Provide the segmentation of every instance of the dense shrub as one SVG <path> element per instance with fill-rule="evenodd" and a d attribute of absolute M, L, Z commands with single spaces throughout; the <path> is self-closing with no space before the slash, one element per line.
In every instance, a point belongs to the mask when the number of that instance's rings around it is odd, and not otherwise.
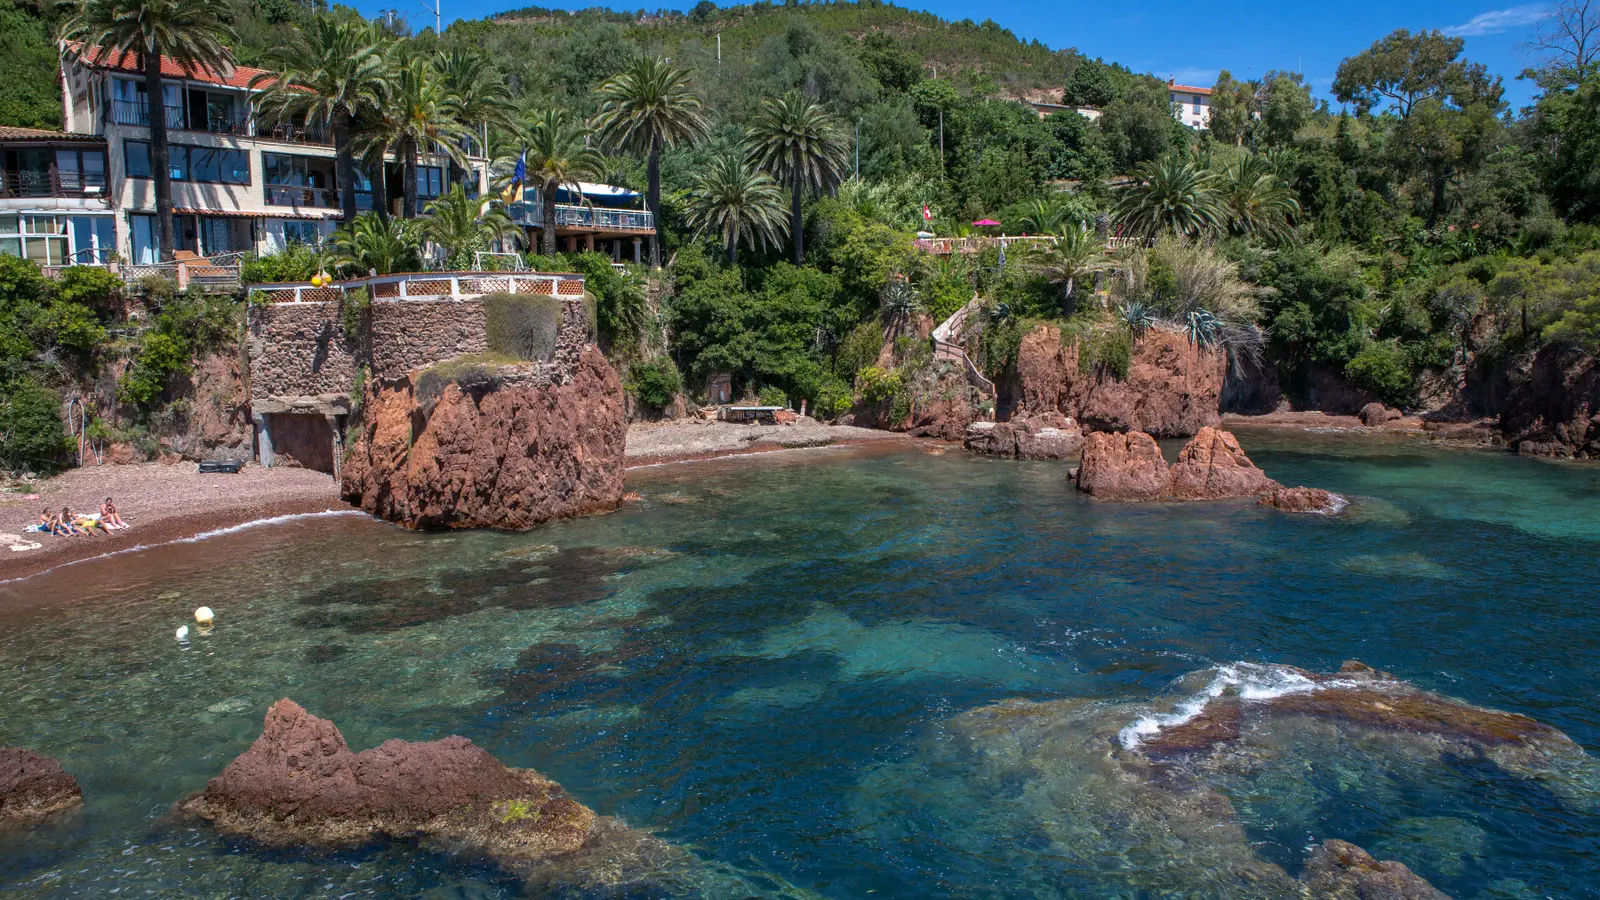
<path fill-rule="evenodd" d="M 258 284 L 308 281 L 323 265 L 324 255 L 318 248 L 299 242 L 291 242 L 282 251 L 244 260 L 241 266 L 240 278 L 243 284 Z"/>
<path fill-rule="evenodd" d="M 501 382 L 500 368 L 505 365 L 514 364 L 520 360 L 491 352 L 483 354 L 467 354 L 437 363 L 422 372 L 418 377 L 415 388 L 415 398 L 426 409 L 431 409 L 431 404 L 439 398 L 450 384 L 458 385 L 463 391 L 490 390 L 497 388 Z"/>
<path fill-rule="evenodd" d="M 764 386 L 758 393 L 758 400 L 761 405 L 768 406 L 784 407 L 788 405 L 789 399 L 786 393 L 780 388 L 773 386 Z"/>
<path fill-rule="evenodd" d="M 115 313 L 124 288 L 121 278 L 104 268 L 92 266 L 71 266 L 61 271 L 56 281 L 54 294 L 57 302 L 81 305 L 93 309 L 100 317 L 109 317 Z"/>
<path fill-rule="evenodd" d="M 61 396 L 30 378 L 10 386 L 5 396 L 0 398 L 0 467 L 15 472 L 29 471 L 41 474 L 53 474 L 65 466 L 68 442 L 61 416 Z"/>
<path fill-rule="evenodd" d="M 552 295 L 496 294 L 484 298 L 487 338 L 489 353 L 524 361 L 547 362 L 553 357 L 561 323 L 562 301 Z"/>
<path fill-rule="evenodd" d="M 653 408 L 662 408 L 670 404 L 683 389 L 682 375 L 670 358 L 664 356 L 636 364 L 630 369 L 627 387 L 641 403 Z"/>
<path fill-rule="evenodd" d="M 904 393 L 904 382 L 900 371 L 882 369 L 875 366 L 868 366 L 859 371 L 856 381 L 856 390 L 867 404 L 877 404 L 889 401 Z"/>
<path fill-rule="evenodd" d="M 1391 342 L 1375 342 L 1366 346 L 1347 363 L 1344 370 L 1345 377 L 1353 387 L 1371 392 L 1381 401 L 1392 406 L 1406 406 L 1414 398 L 1414 380 L 1409 362 L 1404 351 Z"/>

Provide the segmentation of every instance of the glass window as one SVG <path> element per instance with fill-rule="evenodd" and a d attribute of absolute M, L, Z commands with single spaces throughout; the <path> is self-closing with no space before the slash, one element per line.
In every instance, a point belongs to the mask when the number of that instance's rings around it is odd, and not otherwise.
<path fill-rule="evenodd" d="M 300 222 L 290 221 L 284 223 L 284 234 L 285 242 L 295 242 L 310 245 L 319 244 L 321 235 L 317 224 L 313 222 Z"/>
<path fill-rule="evenodd" d="M 204 148 L 196 147 L 189 150 L 190 177 L 193 181 L 202 182 L 217 182 L 221 180 L 221 172 L 217 152 L 212 148 Z"/>
<path fill-rule="evenodd" d="M 103 151 L 83 151 L 81 158 L 83 178 L 85 186 L 99 186 L 103 187 L 106 183 L 106 159 Z"/>
<path fill-rule="evenodd" d="M 441 167 L 421 166 L 418 169 L 418 193 L 420 197 L 431 198 L 440 196 L 442 192 L 442 182 L 443 176 Z"/>
<path fill-rule="evenodd" d="M 169 145 L 169 177 L 175 181 L 184 181 L 189 180 L 189 168 L 188 148 L 182 145 Z"/>
<path fill-rule="evenodd" d="M 7 238 L 0 238 L 0 254 L 14 256 L 21 256 L 21 242 L 19 238 L 13 237 Z"/>
<path fill-rule="evenodd" d="M 0 235 L 14 235 L 19 233 L 19 217 L 14 216 L 0 216 Z"/>
<path fill-rule="evenodd" d="M 127 176 L 134 178 L 151 178 L 151 170 L 148 144 L 140 141 L 126 141 L 124 145 L 125 149 Z"/>

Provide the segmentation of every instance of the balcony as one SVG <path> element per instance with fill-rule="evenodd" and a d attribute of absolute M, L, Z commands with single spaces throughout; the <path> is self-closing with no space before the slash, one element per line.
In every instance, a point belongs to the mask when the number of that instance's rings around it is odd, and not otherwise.
<path fill-rule="evenodd" d="M 144 127 L 148 127 L 150 123 L 149 109 L 146 103 L 139 101 L 112 100 L 112 118 L 117 124 Z M 187 130 L 186 121 L 183 108 L 167 106 L 164 111 L 168 129 L 176 130 Z"/>
<path fill-rule="evenodd" d="M 556 208 L 556 229 L 570 228 L 596 231 L 650 233 L 654 231 L 652 214 L 647 211 L 558 204 Z M 531 227 L 544 227 L 541 203 L 524 201 L 511 204 L 509 210 L 515 224 Z"/>
<path fill-rule="evenodd" d="M 25 170 L 0 172 L 0 197 L 13 198 L 103 196 L 107 187 L 104 172 L 54 172 L 47 170 Z"/>
<path fill-rule="evenodd" d="M 241 137 L 250 137 L 253 131 L 251 119 L 244 111 L 218 108 L 198 108 L 192 117 L 182 108 L 168 105 L 164 110 L 169 130 L 200 132 Z M 112 117 L 117 124 L 144 127 L 149 126 L 149 113 L 147 105 L 142 101 L 112 100 Z"/>
<path fill-rule="evenodd" d="M 309 207 L 324 209 L 339 209 L 339 198 L 337 189 L 291 185 L 281 185 L 267 184 L 265 188 L 265 202 L 270 206 Z"/>

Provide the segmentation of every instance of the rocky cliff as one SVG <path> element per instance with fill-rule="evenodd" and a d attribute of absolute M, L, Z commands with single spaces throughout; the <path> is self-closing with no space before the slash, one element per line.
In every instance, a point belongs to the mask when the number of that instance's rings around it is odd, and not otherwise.
<path fill-rule="evenodd" d="M 1141 431 L 1159 437 L 1189 436 L 1220 421 L 1220 405 L 1227 367 L 1224 355 L 1198 348 L 1181 335 L 1152 329 L 1135 342 L 1127 376 L 1121 379 L 1091 366 L 1080 366 L 1080 342 L 1064 339 L 1059 328 L 1042 324 L 1022 339 L 1014 375 L 1008 386 L 1018 415 L 1058 411 L 1092 429 L 1102 431 Z"/>
<path fill-rule="evenodd" d="M 347 501 L 374 515 L 413 528 L 528 528 L 553 519 L 611 510 L 621 504 L 626 426 L 621 381 L 599 350 L 590 344 L 556 365 L 467 366 L 452 374 L 418 372 L 368 390 L 362 422 L 342 467 L 342 494 Z"/>
<path fill-rule="evenodd" d="M 1547 347 L 1533 358 L 1525 371 L 1518 374 L 1500 412 L 1500 426 L 1509 446 L 1521 454 L 1562 457 L 1600 458 L 1600 361 L 1589 355 L 1558 347 Z"/>

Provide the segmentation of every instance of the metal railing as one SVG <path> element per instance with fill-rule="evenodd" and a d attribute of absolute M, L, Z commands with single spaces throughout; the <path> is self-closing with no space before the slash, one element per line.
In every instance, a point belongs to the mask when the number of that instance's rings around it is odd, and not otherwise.
<path fill-rule="evenodd" d="M 647 233 L 654 231 L 653 218 L 648 210 L 627 210 L 564 204 L 558 204 L 556 208 L 556 227 L 594 228 L 606 230 Z M 543 211 L 540 203 L 524 201 L 510 204 L 510 214 L 515 224 L 532 227 L 543 227 Z"/>
<path fill-rule="evenodd" d="M 106 187 L 105 173 L 69 172 L 42 170 L 16 170 L 0 173 L 0 196 L 9 198 L 30 197 L 58 197 L 87 195 L 103 195 Z"/>
<path fill-rule="evenodd" d="M 331 134 L 327 129 L 286 122 L 278 122 L 270 125 L 263 123 L 259 124 L 256 130 L 259 138 L 291 143 L 332 146 Z"/>
<path fill-rule="evenodd" d="M 571 273 L 470 272 L 439 272 L 435 273 L 403 273 L 346 280 L 318 287 L 309 283 L 280 283 L 247 286 L 251 302 L 275 304 L 339 302 L 347 291 L 366 289 L 372 301 L 462 301 L 497 293 L 536 294 L 563 297 L 581 297 L 585 291 L 584 275 Z"/>
<path fill-rule="evenodd" d="M 150 123 L 148 103 L 141 101 L 113 100 L 111 104 L 112 118 L 115 124 L 148 127 Z M 168 129 L 187 130 L 185 111 L 181 106 L 163 106 Z"/>
<path fill-rule="evenodd" d="M 1059 239 L 1052 235 L 1022 235 L 1018 236 L 978 236 L 921 238 L 914 241 L 914 245 L 918 250 L 935 255 L 970 254 L 992 247 L 1035 246 L 1054 243 Z M 1106 249 L 1112 251 L 1134 246 L 1140 246 L 1145 243 L 1142 239 L 1129 237 L 1110 237 L 1106 243 Z"/>
<path fill-rule="evenodd" d="M 973 299 L 958 310 L 932 332 L 931 338 L 935 359 L 944 359 L 954 362 L 962 368 L 969 383 L 985 394 L 996 395 L 995 385 L 983 375 L 961 344 L 967 319 L 981 306 L 981 299 L 975 294 Z"/>
<path fill-rule="evenodd" d="M 474 266 L 477 271 L 499 271 L 522 272 L 530 271 L 522 254 L 509 252 L 476 251 L 474 255 Z"/>
<path fill-rule="evenodd" d="M 340 208 L 337 189 L 304 186 L 268 184 L 264 186 L 266 204 L 270 206 L 310 207 L 328 209 Z"/>

